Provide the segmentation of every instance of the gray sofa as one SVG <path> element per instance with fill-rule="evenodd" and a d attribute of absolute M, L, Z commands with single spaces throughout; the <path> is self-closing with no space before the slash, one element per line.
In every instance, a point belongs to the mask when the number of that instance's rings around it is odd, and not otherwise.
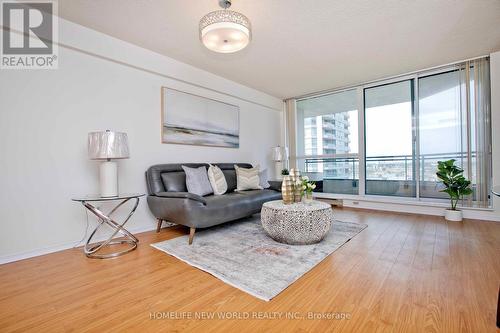
<path fill-rule="evenodd" d="M 164 164 L 151 166 L 146 172 L 146 177 L 148 192 L 147 202 L 151 211 L 158 220 L 157 232 L 159 233 L 163 220 L 190 227 L 189 245 L 192 243 L 196 228 L 205 228 L 246 217 L 260 212 L 263 203 L 268 201 L 281 199 L 281 193 L 270 189 L 235 192 L 236 186 L 236 175 L 234 164 L 246 168 L 251 168 L 252 164 L 238 163 L 228 163 L 216 164 L 224 173 L 228 187 L 227 193 L 219 196 L 211 195 L 203 197 L 187 192 L 186 183 L 186 177 L 181 165 L 194 168 L 204 166 L 208 168 L 208 164 L 200 164 L 189 163 L 185 164 Z"/>

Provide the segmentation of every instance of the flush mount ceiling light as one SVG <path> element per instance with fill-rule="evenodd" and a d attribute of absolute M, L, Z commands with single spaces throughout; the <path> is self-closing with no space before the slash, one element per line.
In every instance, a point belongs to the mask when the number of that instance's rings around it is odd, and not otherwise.
<path fill-rule="evenodd" d="M 247 46 L 251 39 L 251 24 L 248 18 L 242 14 L 228 9 L 231 5 L 231 0 L 219 0 L 219 5 L 224 9 L 211 12 L 204 16 L 200 21 L 199 25 L 200 39 L 207 48 L 213 51 L 221 53 L 232 53 L 241 50 Z"/>

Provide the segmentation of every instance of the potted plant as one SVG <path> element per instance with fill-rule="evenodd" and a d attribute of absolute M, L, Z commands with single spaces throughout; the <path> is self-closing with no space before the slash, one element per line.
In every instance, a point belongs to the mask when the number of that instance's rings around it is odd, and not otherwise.
<path fill-rule="evenodd" d="M 301 187 L 302 191 L 303 201 L 305 204 L 309 204 L 312 202 L 313 198 L 312 194 L 316 186 L 315 182 L 311 181 L 308 180 L 310 179 L 306 176 L 302 176 L 304 177 L 301 177 Z"/>
<path fill-rule="evenodd" d="M 281 174 L 282 176 L 289 175 L 289 170 L 285 168 L 286 169 L 282 169 Z"/>
<path fill-rule="evenodd" d="M 449 221 L 462 221 L 463 216 L 461 211 L 457 209 L 458 201 L 465 196 L 474 193 L 470 187 L 471 182 L 464 177 L 463 174 L 464 170 L 455 165 L 455 159 L 445 161 L 438 161 L 438 171 L 436 174 L 445 187 L 445 188 L 439 192 L 444 192 L 449 195 L 451 202 L 451 209 L 446 209 L 445 214 L 445 219 Z"/>

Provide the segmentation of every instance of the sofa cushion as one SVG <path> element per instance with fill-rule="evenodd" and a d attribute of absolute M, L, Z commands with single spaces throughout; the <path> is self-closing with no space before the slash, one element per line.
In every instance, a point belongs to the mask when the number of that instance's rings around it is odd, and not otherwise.
<path fill-rule="evenodd" d="M 193 168 L 182 166 L 183 169 L 186 175 L 186 186 L 189 193 L 196 194 L 200 196 L 204 196 L 213 193 L 213 190 L 211 186 L 209 181 L 206 167 L 202 166 L 197 168 Z"/>
<path fill-rule="evenodd" d="M 249 198 L 237 192 L 231 192 L 233 193 L 228 193 L 218 196 L 207 196 L 205 197 L 207 205 L 199 209 L 199 217 L 196 218 L 197 227 L 207 227 L 234 220 L 248 216 L 256 212 L 254 207 L 249 202 Z M 192 211 L 189 213 L 192 214 L 196 212 Z"/>
<path fill-rule="evenodd" d="M 252 190 L 237 192 L 247 197 L 249 201 L 253 205 L 260 205 L 260 206 L 267 201 L 280 200 L 282 199 L 281 193 L 273 190 L 269 190 L 263 189 L 265 190 Z"/>
<path fill-rule="evenodd" d="M 161 173 L 161 178 L 166 191 L 169 192 L 187 192 L 186 181 L 186 176 L 184 172 L 183 171 L 179 171 L 177 172 L 167 172 Z"/>
<path fill-rule="evenodd" d="M 228 211 L 235 208 L 240 208 L 237 206 L 243 206 L 246 202 L 247 197 L 242 196 L 239 192 L 234 192 L 218 196 L 214 195 L 212 196 L 208 196 L 204 197 L 207 207 L 211 208 L 228 209 Z"/>
<path fill-rule="evenodd" d="M 227 185 L 227 192 L 233 192 L 237 187 L 236 172 L 234 169 L 230 170 L 225 170 L 223 169 L 222 171 L 225 177 Z"/>

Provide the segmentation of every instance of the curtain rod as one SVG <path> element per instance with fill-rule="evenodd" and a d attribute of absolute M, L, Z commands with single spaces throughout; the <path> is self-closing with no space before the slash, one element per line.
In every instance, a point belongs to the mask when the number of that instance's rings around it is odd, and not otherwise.
<path fill-rule="evenodd" d="M 401 77 L 403 77 L 437 69 L 455 65 L 465 62 L 489 57 L 489 55 L 483 55 L 458 61 L 452 62 L 447 64 L 435 66 L 419 70 L 417 70 L 405 73 L 373 80 L 350 85 L 329 89 L 319 91 L 301 95 L 293 97 L 285 98 L 284 101 L 291 100 L 297 100 L 321 96 L 336 92 L 339 92 L 352 89 L 364 85 L 371 84 Z"/>

